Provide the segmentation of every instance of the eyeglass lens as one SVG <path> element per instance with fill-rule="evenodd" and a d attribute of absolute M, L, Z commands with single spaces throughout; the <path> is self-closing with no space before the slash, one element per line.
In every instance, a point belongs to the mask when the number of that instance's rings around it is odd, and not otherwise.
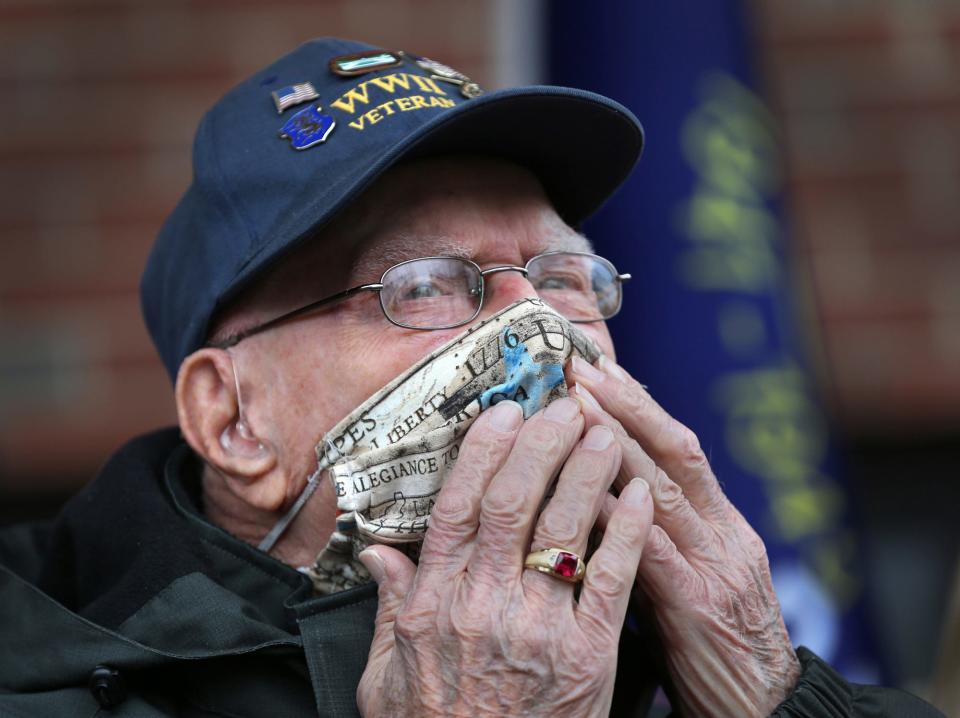
<path fill-rule="evenodd" d="M 481 300 L 482 278 L 474 265 L 458 258 L 426 258 L 410 261 L 394 266 L 385 273 L 382 279 L 383 288 L 380 293 L 381 303 L 385 314 L 394 323 L 417 329 L 436 329 L 454 326 L 470 321 L 478 312 Z"/>
<path fill-rule="evenodd" d="M 474 263 L 458 258 L 442 257 L 412 260 L 392 267 L 383 276 L 380 298 L 384 313 L 392 322 L 415 329 L 437 329 L 451 327 L 469 322 L 479 313 L 482 296 L 483 277 Z M 619 310 L 621 289 L 613 266 L 600 257 L 570 253 L 552 253 L 534 257 L 527 265 L 529 280 L 541 298 L 568 319 L 576 321 L 596 321 L 613 316 Z"/>
<path fill-rule="evenodd" d="M 619 309 L 621 288 L 612 265 L 596 256 L 570 253 L 553 253 L 535 256 L 527 265 L 528 279 L 537 292 L 539 297 L 568 319 L 576 321 L 596 321 L 612 317 Z"/>

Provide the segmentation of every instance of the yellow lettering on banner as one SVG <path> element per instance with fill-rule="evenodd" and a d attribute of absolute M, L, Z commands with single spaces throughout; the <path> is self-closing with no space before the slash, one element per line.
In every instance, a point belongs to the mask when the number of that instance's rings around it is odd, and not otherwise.
<path fill-rule="evenodd" d="M 843 494 L 838 487 L 831 485 L 812 487 L 800 484 L 782 492 L 777 492 L 772 496 L 771 507 L 777 523 L 778 533 L 786 540 L 792 542 L 832 530 L 837 524 L 845 503 Z"/>
<path fill-rule="evenodd" d="M 772 195 L 779 189 L 781 180 L 775 122 L 761 99 L 732 76 L 722 73 L 714 73 L 705 78 L 703 89 L 704 101 L 682 128 L 682 145 L 687 159 L 701 177 L 723 193 L 753 203 L 762 201 L 762 195 Z"/>
<path fill-rule="evenodd" d="M 824 424 L 818 408 L 810 399 L 804 376 L 799 368 L 789 365 L 728 374 L 716 383 L 714 397 L 727 419 L 726 440 L 731 457 L 737 465 L 761 479 L 769 501 L 768 529 L 779 538 L 798 547 L 803 558 L 816 572 L 842 609 L 851 604 L 860 589 L 851 567 L 856 558 L 856 541 L 853 534 L 841 532 L 841 521 L 846 502 L 844 491 L 834 480 L 820 470 L 827 448 Z"/>
<path fill-rule="evenodd" d="M 748 205 L 714 190 L 705 190 L 696 194 L 689 204 L 688 227 L 691 236 L 695 239 L 709 241 L 747 241 L 752 244 L 766 244 L 778 239 L 780 234 L 779 222 L 764 205 Z"/>
<path fill-rule="evenodd" d="M 754 291 L 759 292 L 776 287 L 781 274 L 776 256 L 767 246 L 754 247 L 742 246 L 731 246 L 700 247 L 694 250 L 685 251 L 678 260 L 678 270 L 688 286 L 700 290 Z"/>
<path fill-rule="evenodd" d="M 364 116 L 371 125 L 380 122 L 383 118 L 379 111 L 379 108 L 375 108 L 368 111 Z"/>
<path fill-rule="evenodd" d="M 393 106 L 395 101 L 391 100 L 379 105 L 377 109 L 385 111 L 388 116 L 393 115 L 395 111 L 394 112 Z"/>
<path fill-rule="evenodd" d="M 817 574 L 823 578 L 824 584 L 837 601 L 840 609 L 845 610 L 852 605 L 861 589 L 860 580 L 849 568 L 857 562 L 857 542 L 855 536 L 847 530 L 828 541 L 823 542 L 814 549 L 813 563 Z"/>
<path fill-rule="evenodd" d="M 815 570 L 818 580 L 838 602 L 841 611 L 850 606 L 860 590 L 853 569 L 857 551 L 855 536 L 841 527 L 847 498 L 841 486 L 824 470 L 828 444 L 825 420 L 813 399 L 803 372 L 789 360 L 789 349 L 770 339 L 763 305 L 747 295 L 765 297 L 776 306 L 778 299 L 770 296 L 784 281 L 780 250 L 783 232 L 777 216 L 767 202 L 778 194 L 782 186 L 775 125 L 762 101 L 732 76 L 714 73 L 704 78 L 702 99 L 681 127 L 681 147 L 696 180 L 689 197 L 677 207 L 677 228 L 686 240 L 674 267 L 681 284 L 691 290 L 740 294 L 739 298 L 724 296 L 717 312 L 718 332 L 728 353 L 759 368 L 720 375 L 713 383 L 715 405 L 725 416 L 725 443 L 734 465 L 759 479 L 768 503 L 761 525 L 768 537 L 794 545 L 802 563 Z"/>
<path fill-rule="evenodd" d="M 802 373 L 794 367 L 755 370 L 727 375 L 716 385 L 715 396 L 727 417 L 727 442 L 731 456 L 739 465 L 758 476 L 774 482 L 806 482 L 817 477 L 816 468 L 826 456 L 827 437 L 818 409 L 809 398 Z"/>
<path fill-rule="evenodd" d="M 413 109 L 412 101 L 408 96 L 403 98 L 398 98 L 395 102 L 398 108 L 402 111 L 407 111 Z"/>
<path fill-rule="evenodd" d="M 420 95 L 415 95 L 410 98 L 413 102 L 415 108 L 420 109 L 426 109 L 427 107 L 426 100 Z"/>
<path fill-rule="evenodd" d="M 711 75 L 705 86 L 705 98 L 683 125 L 682 144 L 688 161 L 698 178 L 691 200 L 679 208 L 684 230 L 691 241 L 679 264 L 680 278 L 689 286 L 697 290 L 767 292 L 781 281 L 776 247 L 781 235 L 780 223 L 765 202 L 765 198 L 774 195 L 781 185 L 773 124 L 762 102 L 734 79 L 725 75 Z"/>
<path fill-rule="evenodd" d="M 351 127 L 358 130 L 363 130 L 365 125 L 365 118 L 366 117 L 362 116 L 356 120 L 350 122 L 349 125 Z"/>

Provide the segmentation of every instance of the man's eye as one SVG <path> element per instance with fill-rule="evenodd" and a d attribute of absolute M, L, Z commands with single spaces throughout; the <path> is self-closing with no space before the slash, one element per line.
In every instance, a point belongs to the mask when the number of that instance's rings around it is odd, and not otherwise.
<path fill-rule="evenodd" d="M 550 275 L 540 279 L 536 287 L 539 290 L 570 291 L 582 291 L 584 288 L 583 278 L 576 275 Z"/>
<path fill-rule="evenodd" d="M 555 277 L 550 277 L 543 280 L 539 283 L 538 289 L 551 290 L 561 290 L 569 288 L 569 284 L 563 278 Z"/>
<path fill-rule="evenodd" d="M 402 295 L 405 300 L 414 300 L 442 296 L 445 292 L 435 283 L 423 282 L 412 286 L 405 290 Z"/>

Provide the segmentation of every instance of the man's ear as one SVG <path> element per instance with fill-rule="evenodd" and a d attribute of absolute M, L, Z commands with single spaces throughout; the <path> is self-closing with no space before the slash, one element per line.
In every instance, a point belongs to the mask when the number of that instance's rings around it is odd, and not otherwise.
<path fill-rule="evenodd" d="M 188 356 L 181 365 L 177 377 L 175 395 L 180 429 L 186 441 L 199 456 L 223 477 L 229 489 L 247 504 L 265 511 L 278 511 L 286 496 L 286 479 L 278 465 L 276 449 L 267 441 L 257 436 L 256 428 L 247 425 L 239 410 L 238 382 L 231 354 L 221 349 L 203 348 Z"/>

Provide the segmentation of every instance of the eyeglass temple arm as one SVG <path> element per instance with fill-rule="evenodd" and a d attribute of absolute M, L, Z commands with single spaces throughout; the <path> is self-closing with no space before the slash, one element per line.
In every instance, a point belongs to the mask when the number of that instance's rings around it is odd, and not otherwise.
<path fill-rule="evenodd" d="M 253 335 L 257 334 L 289 320 L 315 310 L 323 306 L 344 300 L 362 291 L 380 291 L 384 286 L 380 283 L 372 283 L 351 288 L 304 306 L 234 335 L 220 342 L 208 344 L 213 348 L 226 349 L 236 345 L 241 341 Z"/>

